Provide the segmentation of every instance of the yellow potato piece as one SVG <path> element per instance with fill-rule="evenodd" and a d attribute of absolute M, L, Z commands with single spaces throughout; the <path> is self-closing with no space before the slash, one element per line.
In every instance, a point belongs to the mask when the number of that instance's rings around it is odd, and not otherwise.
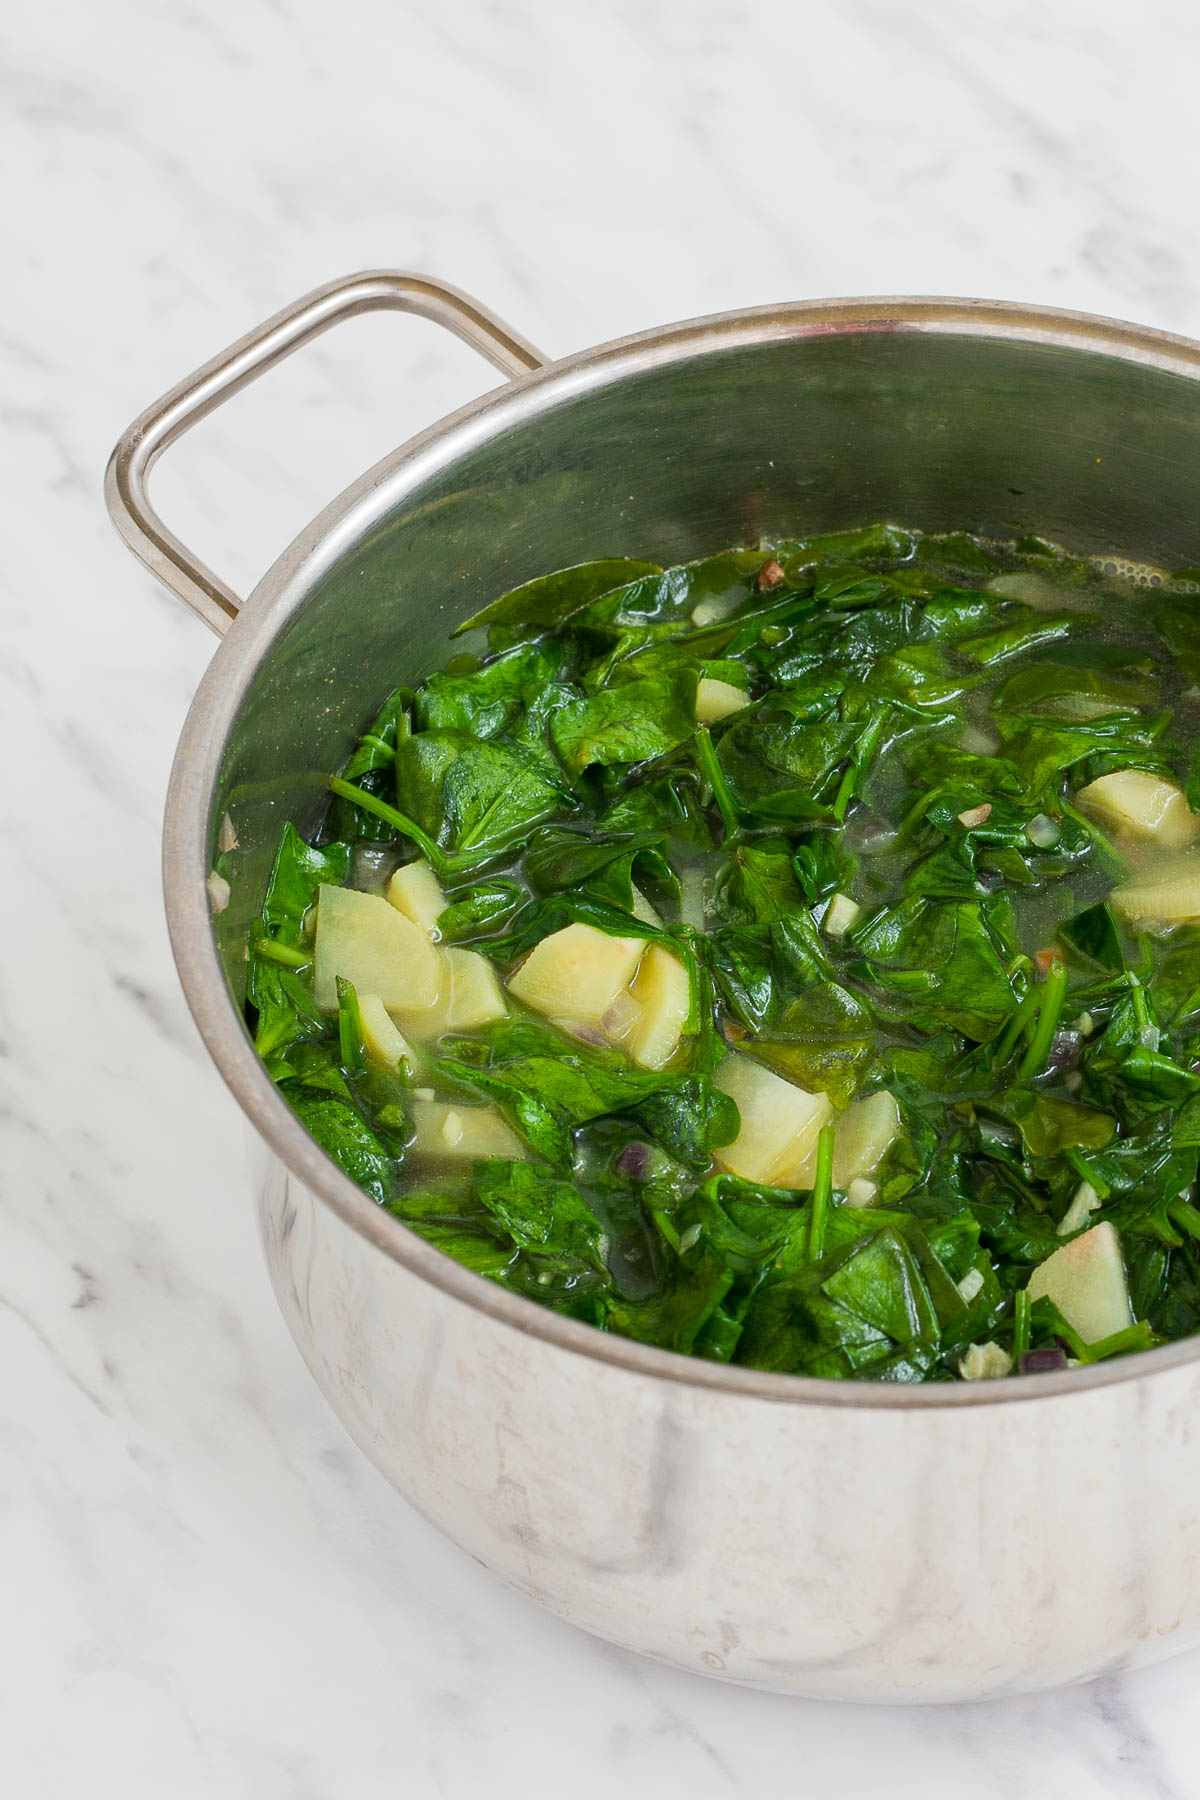
<path fill-rule="evenodd" d="M 501 1158 L 509 1160 L 527 1160 L 529 1154 L 526 1146 L 499 1113 L 491 1107 L 413 1099 L 412 1112 L 416 1135 L 412 1148 L 416 1154 L 429 1159 L 455 1162 L 480 1158 Z"/>
<path fill-rule="evenodd" d="M 1145 771 L 1125 770 L 1102 776 L 1078 791 L 1077 802 L 1084 811 L 1099 821 L 1134 837 L 1170 848 L 1181 848 L 1193 842 L 1200 830 L 1200 816 L 1192 812 L 1182 792 L 1173 784 Z"/>
<path fill-rule="evenodd" d="M 415 923 L 431 937 L 437 937 L 437 920 L 449 903 L 430 864 L 422 857 L 395 870 L 388 884 L 386 897 L 390 904 Z"/>
<path fill-rule="evenodd" d="M 665 1066 L 677 1049 L 690 1009 L 690 982 L 686 968 L 676 956 L 659 944 L 651 944 L 645 952 L 630 991 L 641 1010 L 629 1036 L 628 1047 L 633 1061 L 642 1068 L 659 1069 Z"/>
<path fill-rule="evenodd" d="M 402 1061 L 407 1061 L 411 1067 L 414 1061 L 412 1049 L 392 1020 L 377 994 L 359 994 L 358 1003 L 364 1045 L 369 1057 L 384 1069 L 395 1070 Z"/>
<path fill-rule="evenodd" d="M 581 923 L 574 923 L 548 936 L 537 945 L 507 983 L 509 991 L 519 1001 L 544 1015 L 599 1025 L 617 997 L 632 980 L 646 946 L 641 938 L 614 937 Z"/>
<path fill-rule="evenodd" d="M 314 961 L 314 997 L 320 1009 L 331 1012 L 337 1009 L 337 978 L 348 980 L 359 993 L 376 994 L 387 1009 L 419 1009 L 432 1006 L 437 1001 L 442 970 L 438 954 L 423 931 L 382 897 L 325 884 L 319 887 Z"/>
<path fill-rule="evenodd" d="M 1126 918 L 1136 922 L 1158 922 L 1169 925 L 1200 919 L 1200 856 L 1182 855 L 1161 862 L 1156 869 L 1111 890 L 1109 899 L 1114 908 Z"/>
<path fill-rule="evenodd" d="M 833 1186 L 845 1193 L 853 1181 L 872 1175 L 900 1133 L 901 1122 L 898 1104 L 890 1092 L 882 1090 L 862 1100 L 854 1102 L 839 1115 L 835 1123 L 833 1170 Z"/>
<path fill-rule="evenodd" d="M 799 1187 L 811 1185 L 819 1130 L 830 1120 L 833 1108 L 826 1095 L 810 1093 L 747 1057 L 734 1053 L 725 1058 L 714 1075 L 714 1085 L 735 1099 L 742 1121 L 737 1139 L 715 1152 L 715 1162 L 732 1173 L 770 1186 Z"/>
<path fill-rule="evenodd" d="M 433 1007 L 417 1011 L 394 1010 L 397 1024 L 418 1043 L 430 1043 L 447 1032 L 476 1030 L 506 1015 L 507 1009 L 493 965 L 479 952 L 452 946 L 438 953 L 444 972 L 437 1000 Z"/>
<path fill-rule="evenodd" d="M 722 680 L 705 677 L 699 680 L 697 692 L 697 720 L 700 725 L 712 724 L 749 705 L 751 698 L 748 692 Z"/>
<path fill-rule="evenodd" d="M 1031 1300 L 1048 1296 L 1086 1343 L 1095 1343 L 1134 1323 L 1118 1235 L 1110 1221 L 1103 1221 L 1056 1250 L 1034 1270 L 1027 1287 Z"/>

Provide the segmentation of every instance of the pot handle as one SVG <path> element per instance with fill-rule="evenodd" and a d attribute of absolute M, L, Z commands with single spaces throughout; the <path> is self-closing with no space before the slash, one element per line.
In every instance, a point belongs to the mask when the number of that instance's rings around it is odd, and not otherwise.
<path fill-rule="evenodd" d="M 104 491 L 110 516 L 129 548 L 163 584 L 221 636 L 241 609 L 243 601 L 175 537 L 158 516 L 147 495 L 147 476 L 155 461 L 177 438 L 272 366 L 340 321 L 369 311 L 392 310 L 418 314 L 450 330 L 512 379 L 543 367 L 549 359 L 497 317 L 466 294 L 450 286 L 416 274 L 397 271 L 367 271 L 332 281 L 293 303 L 210 360 L 146 409 L 121 437 L 108 463 Z"/>

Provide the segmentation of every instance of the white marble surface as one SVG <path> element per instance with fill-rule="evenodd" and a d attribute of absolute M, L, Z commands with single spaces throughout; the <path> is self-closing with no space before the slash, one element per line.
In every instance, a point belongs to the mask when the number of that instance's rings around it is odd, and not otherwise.
<path fill-rule="evenodd" d="M 691 1679 L 587 1640 L 505 1591 L 407 1511 L 347 1441 L 299 1363 L 269 1294 L 242 1185 L 241 1117 L 202 1054 L 172 974 L 157 888 L 160 811 L 173 742 L 212 641 L 131 562 L 103 517 L 99 482 L 108 447 L 131 415 L 182 372 L 307 286 L 356 266 L 404 264 L 460 282 L 553 352 L 675 317 L 788 296 L 916 291 L 1038 299 L 1200 331 L 1194 106 L 1200 21 L 1184 0 L 1117 9 L 1087 0 L 538 0 L 46 0 L 9 12 L 4 58 L 5 300 L 0 331 L 6 507 L 0 709 L 5 748 L 0 1015 L 0 1792 L 17 1800 L 320 1800 L 523 1795 L 888 1799 L 1172 1800 L 1200 1794 L 1199 1654 L 1080 1690 L 972 1709 L 858 1711 L 782 1700 Z M 157 486 L 163 510 L 229 578 L 246 585 L 325 499 L 385 449 L 488 383 L 484 369 L 421 323 L 377 318 L 326 341 L 181 448 Z"/>

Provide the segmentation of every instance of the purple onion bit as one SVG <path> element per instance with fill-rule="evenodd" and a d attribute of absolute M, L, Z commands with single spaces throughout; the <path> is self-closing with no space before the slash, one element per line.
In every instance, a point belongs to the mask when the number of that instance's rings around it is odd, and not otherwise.
<path fill-rule="evenodd" d="M 1064 1370 L 1068 1367 L 1067 1351 L 1060 1345 L 1052 1344 L 1031 1349 L 1023 1353 L 1020 1359 L 1020 1371 L 1021 1375 L 1054 1373 Z"/>
<path fill-rule="evenodd" d="M 649 1170 L 653 1154 L 652 1147 L 645 1143 L 634 1141 L 625 1146 L 615 1158 L 613 1166 L 616 1173 L 627 1179 L 638 1181 L 644 1179 Z"/>
<path fill-rule="evenodd" d="M 1045 1072 L 1062 1075 L 1073 1067 L 1077 1061 L 1082 1041 L 1079 1033 L 1067 1027 L 1062 1027 L 1056 1031 L 1052 1040 L 1045 1067 Z"/>

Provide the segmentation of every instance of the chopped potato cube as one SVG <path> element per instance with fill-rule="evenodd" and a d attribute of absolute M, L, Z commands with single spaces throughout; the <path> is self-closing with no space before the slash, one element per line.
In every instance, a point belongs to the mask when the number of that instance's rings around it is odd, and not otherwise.
<path fill-rule="evenodd" d="M 617 996 L 632 981 L 646 945 L 643 939 L 611 936 L 583 923 L 572 923 L 540 941 L 507 983 L 510 993 L 522 1003 L 550 1017 L 600 1024 Z"/>
<path fill-rule="evenodd" d="M 386 897 L 389 903 L 419 926 L 431 937 L 437 937 L 437 921 L 449 902 L 430 864 L 422 857 L 397 869 L 389 880 Z"/>
<path fill-rule="evenodd" d="M 841 937 L 847 932 L 860 916 L 862 908 L 847 895 L 837 892 L 832 896 L 821 922 L 822 928 L 826 935 L 833 937 Z"/>
<path fill-rule="evenodd" d="M 394 1071 L 402 1061 L 407 1061 L 411 1067 L 415 1061 L 410 1045 L 395 1025 L 377 994 L 360 995 L 358 1003 L 364 1046 L 369 1057 L 381 1067 Z"/>
<path fill-rule="evenodd" d="M 854 1181 L 872 1175 L 900 1133 L 901 1122 L 898 1104 L 890 1092 L 882 1090 L 848 1106 L 836 1119 L 833 1166 L 833 1186 L 846 1193 Z"/>
<path fill-rule="evenodd" d="M 1102 776 L 1078 791 L 1077 799 L 1079 806 L 1101 822 L 1138 838 L 1170 848 L 1181 848 L 1191 843 L 1200 831 L 1200 817 L 1192 811 L 1179 788 L 1158 776 L 1139 770 L 1124 770 Z"/>
<path fill-rule="evenodd" d="M 1027 1288 L 1032 1301 L 1047 1296 L 1086 1343 L 1095 1343 L 1129 1326 L 1134 1322 L 1118 1235 L 1110 1221 L 1101 1222 L 1056 1250 L 1034 1269 Z"/>
<path fill-rule="evenodd" d="M 437 1001 L 442 971 L 438 954 L 423 931 L 381 897 L 330 885 L 319 887 L 315 948 L 314 995 L 318 1007 L 329 1013 L 337 1009 L 337 978 L 349 980 L 359 993 L 376 994 L 387 1009 L 426 1009 Z"/>
<path fill-rule="evenodd" d="M 1112 889 L 1108 900 L 1122 916 L 1134 922 L 1172 925 L 1200 919 L 1200 858 L 1194 855 L 1182 855 L 1159 864 L 1155 870 Z"/>
<path fill-rule="evenodd" d="M 438 953 L 442 962 L 443 976 L 437 1002 L 433 1007 L 415 1013 L 394 1008 L 399 1025 L 418 1043 L 429 1043 L 448 1032 L 476 1030 L 506 1015 L 507 1009 L 493 965 L 480 953 L 451 945 Z"/>
<path fill-rule="evenodd" d="M 697 720 L 700 725 L 712 724 L 749 705 L 751 697 L 747 691 L 721 680 L 704 677 L 699 680 L 697 692 Z"/>
<path fill-rule="evenodd" d="M 426 1158 L 458 1161 L 492 1157 L 513 1160 L 528 1160 L 527 1148 L 499 1112 L 491 1107 L 453 1104 L 413 1098 L 412 1111 L 416 1134 L 413 1151 Z"/>
<path fill-rule="evenodd" d="M 811 1184 L 819 1130 L 831 1118 L 832 1106 L 826 1095 L 809 1093 L 746 1056 L 734 1053 L 726 1057 L 714 1075 L 714 1084 L 736 1101 L 742 1122 L 736 1140 L 715 1152 L 715 1161 L 733 1174 L 768 1185 L 800 1188 Z"/>
<path fill-rule="evenodd" d="M 660 1069 L 668 1063 L 677 1049 L 690 1009 L 691 996 L 688 972 L 680 959 L 659 944 L 651 944 L 645 952 L 630 992 L 640 1011 L 629 1038 L 629 1053 L 636 1064 L 645 1069 Z"/>

